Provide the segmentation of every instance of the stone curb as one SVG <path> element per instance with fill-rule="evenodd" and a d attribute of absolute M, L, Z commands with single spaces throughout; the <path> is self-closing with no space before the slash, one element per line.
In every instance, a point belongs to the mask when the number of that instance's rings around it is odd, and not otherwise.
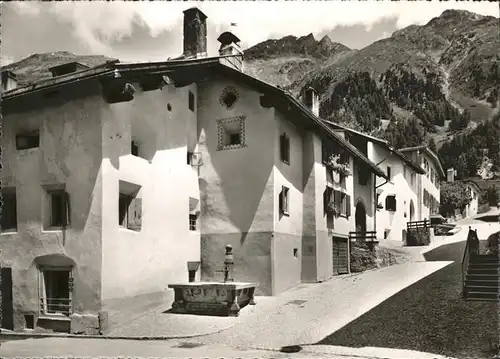
<path fill-rule="evenodd" d="M 17 339 L 24 338 L 28 339 L 31 338 L 48 338 L 52 337 L 61 338 L 86 339 L 94 339 L 117 340 L 128 340 L 147 341 L 181 339 L 185 339 L 220 333 L 234 326 L 236 323 L 233 324 L 222 329 L 201 333 L 185 335 L 157 336 L 128 336 L 106 335 L 86 335 L 63 333 L 32 333 L 8 332 L 0 331 L 0 341 L 3 339 L 13 338 Z"/>

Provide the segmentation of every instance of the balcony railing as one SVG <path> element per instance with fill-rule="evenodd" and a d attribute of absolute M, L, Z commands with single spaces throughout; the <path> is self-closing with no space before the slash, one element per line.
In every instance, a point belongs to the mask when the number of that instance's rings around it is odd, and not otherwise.
<path fill-rule="evenodd" d="M 72 302 L 71 298 L 40 298 L 40 309 L 43 314 L 53 314 L 60 313 L 66 315 L 70 315 L 72 312 Z"/>
<path fill-rule="evenodd" d="M 349 237 L 350 241 L 355 242 L 362 242 L 377 243 L 378 241 L 376 235 L 376 231 L 357 232 L 353 231 L 354 232 L 349 232 Z"/>

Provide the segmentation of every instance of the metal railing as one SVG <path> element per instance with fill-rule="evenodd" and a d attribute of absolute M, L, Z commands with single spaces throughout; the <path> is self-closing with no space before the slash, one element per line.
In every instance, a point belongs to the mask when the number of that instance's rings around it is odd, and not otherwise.
<path fill-rule="evenodd" d="M 471 256 L 479 254 L 479 240 L 477 234 L 477 228 L 474 232 L 469 225 L 469 232 L 467 238 L 463 256 L 461 263 L 462 285 L 462 295 L 465 300 L 467 296 L 466 285 L 466 276 Z"/>
<path fill-rule="evenodd" d="M 70 315 L 72 312 L 72 302 L 71 298 L 40 298 L 40 308 L 42 313 L 47 314 L 51 314 L 60 313 L 66 315 Z"/>

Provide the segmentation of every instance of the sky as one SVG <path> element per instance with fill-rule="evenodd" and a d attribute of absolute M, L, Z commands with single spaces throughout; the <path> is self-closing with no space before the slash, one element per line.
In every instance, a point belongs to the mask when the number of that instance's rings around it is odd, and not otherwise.
<path fill-rule="evenodd" d="M 162 61 L 182 54 L 182 28 L 183 10 L 197 5 L 207 16 L 209 57 L 217 55 L 218 44 L 216 40 L 219 34 L 230 29 L 230 22 L 238 25 L 231 30 L 242 40 L 241 44 L 244 49 L 271 38 L 280 38 L 287 35 L 302 36 L 312 33 L 318 41 L 324 35 L 351 48 L 361 48 L 390 35 L 395 31 L 412 24 L 423 25 L 447 9 L 465 9 L 479 14 L 499 17 L 499 7 L 497 3 L 484 1 L 477 2 L 465 1 L 365 1 L 281 1 L 183 1 L 123 2 L 119 1 L 105 2 L 37 2 L 31 1 L 2 3 L 2 21 L 1 64 L 5 65 L 36 53 L 67 51 L 77 54 L 105 55 L 125 61 Z"/>

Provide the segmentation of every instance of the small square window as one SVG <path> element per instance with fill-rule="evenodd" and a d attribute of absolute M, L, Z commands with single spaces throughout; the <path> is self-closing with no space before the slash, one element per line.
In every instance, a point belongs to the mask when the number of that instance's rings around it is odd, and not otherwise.
<path fill-rule="evenodd" d="M 240 145 L 241 143 L 240 133 L 228 133 L 229 137 L 229 145 Z"/>
<path fill-rule="evenodd" d="M 298 248 L 294 248 L 293 251 L 293 255 L 296 259 L 298 256 Z"/>
<path fill-rule="evenodd" d="M 385 209 L 388 211 L 396 212 L 396 196 L 394 195 L 390 195 L 386 197 L 385 202 Z"/>
<path fill-rule="evenodd" d="M 231 118 L 228 119 L 218 120 L 218 150 L 224 150 L 240 148 L 245 146 L 245 135 L 244 128 L 245 130 L 244 116 L 239 117 Z"/>
<path fill-rule="evenodd" d="M 39 131 L 35 131 L 31 132 L 23 133 L 17 135 L 16 138 L 16 149 L 19 150 L 23 150 L 40 147 L 39 146 Z"/>
<path fill-rule="evenodd" d="M 1 222 L 1 230 L 5 232 L 8 231 L 17 231 L 17 201 L 16 194 L 15 190 L 7 190 L 3 189 L 2 192 L 2 199 Z"/>
<path fill-rule="evenodd" d="M 188 94 L 189 98 L 188 100 L 189 102 L 189 109 L 192 111 L 196 110 L 195 109 L 195 98 L 193 92 L 189 91 L 189 96 Z"/>
<path fill-rule="evenodd" d="M 189 230 L 192 231 L 196 231 L 197 229 L 197 215 L 195 214 L 189 214 Z"/>

